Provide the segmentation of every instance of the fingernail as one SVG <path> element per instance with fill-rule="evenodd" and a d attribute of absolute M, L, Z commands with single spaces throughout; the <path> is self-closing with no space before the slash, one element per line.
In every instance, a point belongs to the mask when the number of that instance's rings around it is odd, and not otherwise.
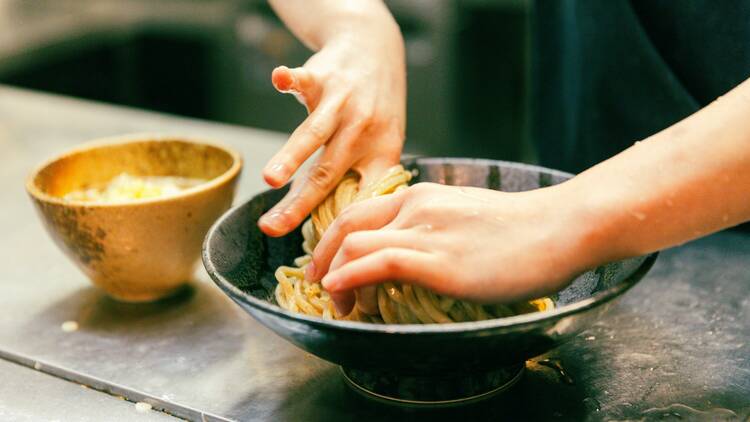
<path fill-rule="evenodd" d="M 279 183 L 280 182 L 285 182 L 289 176 L 289 172 L 287 167 L 283 164 L 279 163 L 276 163 L 267 168 L 265 172 L 266 174 L 266 180 L 268 181 L 269 175 L 273 182 Z"/>
<path fill-rule="evenodd" d="M 312 261 L 307 265 L 305 273 L 305 278 L 310 281 L 315 281 L 316 277 L 316 269 L 315 265 L 313 261 Z"/>
<path fill-rule="evenodd" d="M 260 220 L 261 224 L 262 224 L 276 231 L 280 231 L 283 230 L 281 218 L 281 212 L 273 211 L 273 212 L 263 215 Z"/>
<path fill-rule="evenodd" d="M 287 92 L 291 87 L 294 81 L 293 76 L 289 73 L 289 69 L 285 66 L 280 66 L 272 71 L 272 82 L 277 89 L 281 92 Z"/>
<path fill-rule="evenodd" d="M 280 163 L 275 163 L 277 164 L 272 165 L 270 169 L 270 170 L 273 174 L 282 178 L 286 177 L 288 172 L 286 167 L 284 164 Z"/>
<path fill-rule="evenodd" d="M 332 278 L 329 273 L 329 275 L 324 276 L 321 282 L 321 283 L 326 290 L 330 292 L 331 290 L 335 290 L 335 284 L 332 279 Z"/>

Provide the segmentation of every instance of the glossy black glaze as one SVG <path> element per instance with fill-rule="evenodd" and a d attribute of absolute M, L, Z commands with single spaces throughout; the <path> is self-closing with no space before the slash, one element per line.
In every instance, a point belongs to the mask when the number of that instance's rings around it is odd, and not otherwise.
<path fill-rule="evenodd" d="M 357 392 L 370 399 L 408 407 L 421 408 L 427 407 L 431 408 L 461 406 L 488 399 L 509 389 L 522 377 L 526 364 L 522 362 L 511 366 L 476 372 L 447 373 L 437 372 L 429 374 L 407 375 L 401 372 L 374 370 L 361 370 L 349 368 L 341 368 L 345 381 Z"/>
<path fill-rule="evenodd" d="M 279 200 L 286 191 L 282 189 L 262 193 L 226 213 L 210 230 L 204 245 L 203 260 L 209 275 L 236 303 L 267 327 L 299 347 L 323 359 L 349 368 L 384 371 L 413 375 L 443 374 L 486 371 L 517 364 L 547 351 L 569 339 L 598 319 L 608 307 L 610 301 L 626 291 L 641 279 L 653 264 L 656 254 L 609 264 L 579 276 L 573 283 L 552 297 L 557 306 L 556 310 L 487 321 L 450 324 L 412 325 L 393 325 L 324 320 L 320 318 L 291 313 L 278 307 L 273 300 L 273 290 L 276 284 L 273 274 L 278 265 L 288 265 L 301 253 L 301 234 L 297 231 L 282 238 L 274 239 L 264 236 L 255 225 L 259 216 Z M 405 162 L 406 167 L 418 171 L 414 181 L 430 181 L 455 185 L 478 186 L 509 191 L 521 191 L 555 184 L 567 179 L 571 175 L 538 167 L 506 162 L 485 160 L 421 158 Z"/>

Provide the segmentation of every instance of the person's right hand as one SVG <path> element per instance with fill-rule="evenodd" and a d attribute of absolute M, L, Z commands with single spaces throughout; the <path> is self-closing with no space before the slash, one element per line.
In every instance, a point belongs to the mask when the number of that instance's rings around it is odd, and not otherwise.
<path fill-rule="evenodd" d="M 292 69 L 283 66 L 275 69 L 272 75 L 273 84 L 281 92 L 292 93 L 308 108 L 309 116 L 293 133 L 285 145 L 268 163 L 263 172 L 264 179 L 271 187 L 278 188 L 286 184 L 304 162 L 322 147 L 323 151 L 304 176 L 297 177 L 286 196 L 260 219 L 259 226 L 268 236 L 282 236 L 296 228 L 333 189 L 349 169 L 359 172 L 364 184 L 376 179 L 386 170 L 399 162 L 405 132 L 405 73 L 403 41 L 397 26 L 393 24 L 388 26 L 363 24 L 342 32 L 327 43 L 301 67 Z"/>
<path fill-rule="evenodd" d="M 508 303 L 540 297 L 557 290 L 572 280 L 575 275 L 603 261 L 597 254 L 596 236 L 589 236 L 592 224 L 575 199 L 579 194 L 562 185 L 520 193 L 507 193 L 485 189 L 421 183 L 399 192 L 352 204 L 343 211 L 326 231 L 314 251 L 312 262 L 306 267 L 307 280 L 322 280 L 322 285 L 332 295 L 339 315 L 347 315 L 355 304 L 353 290 L 384 282 L 396 280 L 422 286 L 442 295 L 483 303 Z M 361 301 L 373 302 L 374 298 L 360 293 L 356 303 L 362 308 Z"/>

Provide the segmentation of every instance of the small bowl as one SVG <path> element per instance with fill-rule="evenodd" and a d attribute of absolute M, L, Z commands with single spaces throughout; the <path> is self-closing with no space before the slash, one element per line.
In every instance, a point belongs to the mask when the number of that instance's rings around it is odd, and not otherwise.
<path fill-rule="evenodd" d="M 650 269 L 656 258 L 656 253 L 604 265 L 580 275 L 568 286 L 550 297 L 557 306 L 552 310 L 483 321 L 424 325 L 398 325 L 329 320 L 291 312 L 281 308 L 275 302 L 273 293 L 277 282 L 273 273 L 278 266 L 291 264 L 294 258 L 303 254 L 299 230 L 282 238 L 268 238 L 259 231 L 256 224 L 261 215 L 283 197 L 285 189 L 262 193 L 228 212 L 216 222 L 209 232 L 204 245 L 203 263 L 216 284 L 244 310 L 283 338 L 314 355 L 342 366 L 345 379 L 359 392 L 369 397 L 408 406 L 451 406 L 486 398 L 509 387 L 518 379 L 527 359 L 544 353 L 568 340 L 600 318 L 612 301 L 637 283 Z M 477 186 L 506 191 L 523 191 L 560 183 L 572 175 L 540 167 L 490 160 L 419 158 L 403 162 L 407 168 L 417 172 L 414 182 L 429 181 L 452 185 Z"/>
<path fill-rule="evenodd" d="M 203 239 L 210 226 L 231 204 L 242 163 L 240 155 L 234 150 L 208 142 L 172 137 L 138 135 L 98 140 L 82 145 L 42 164 L 27 180 L 26 188 L 48 232 L 56 243 L 94 283 L 116 299 L 131 302 L 153 301 L 170 295 L 191 279 Z M 119 202 L 92 202 L 63 199 L 64 194 L 107 182 L 124 172 L 137 176 L 173 176 L 208 179 L 203 183 L 168 196 Z"/>

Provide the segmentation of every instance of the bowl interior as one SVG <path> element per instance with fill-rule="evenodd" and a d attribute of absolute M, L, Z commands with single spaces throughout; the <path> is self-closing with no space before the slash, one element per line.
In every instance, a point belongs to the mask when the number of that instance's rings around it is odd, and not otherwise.
<path fill-rule="evenodd" d="M 301 247 L 302 236 L 299 230 L 281 238 L 269 238 L 262 234 L 255 225 L 260 216 L 284 196 L 286 189 L 264 192 L 230 213 L 221 219 L 210 233 L 205 246 L 209 272 L 221 285 L 227 283 L 236 288 L 232 293 L 238 301 L 249 300 L 253 304 L 270 305 L 285 313 L 275 303 L 273 292 L 277 283 L 274 273 L 278 266 L 291 264 L 295 258 L 303 254 Z M 452 185 L 475 186 L 511 192 L 534 189 L 559 183 L 570 178 L 570 174 L 528 165 L 488 160 L 423 158 L 405 162 L 406 167 L 416 173 L 412 183 L 427 181 Z M 566 288 L 551 296 L 558 308 L 590 299 L 599 293 L 614 288 L 639 270 L 647 257 L 638 257 L 604 265 L 580 275 Z"/>
<path fill-rule="evenodd" d="M 128 173 L 135 176 L 173 176 L 211 180 L 223 174 L 233 167 L 237 160 L 236 156 L 225 149 L 209 144 L 178 139 L 135 139 L 130 140 L 89 144 L 72 151 L 42 166 L 32 178 L 30 189 L 35 189 L 40 193 L 54 197 L 60 197 L 74 190 L 83 189 L 103 184 L 122 173 Z"/>

